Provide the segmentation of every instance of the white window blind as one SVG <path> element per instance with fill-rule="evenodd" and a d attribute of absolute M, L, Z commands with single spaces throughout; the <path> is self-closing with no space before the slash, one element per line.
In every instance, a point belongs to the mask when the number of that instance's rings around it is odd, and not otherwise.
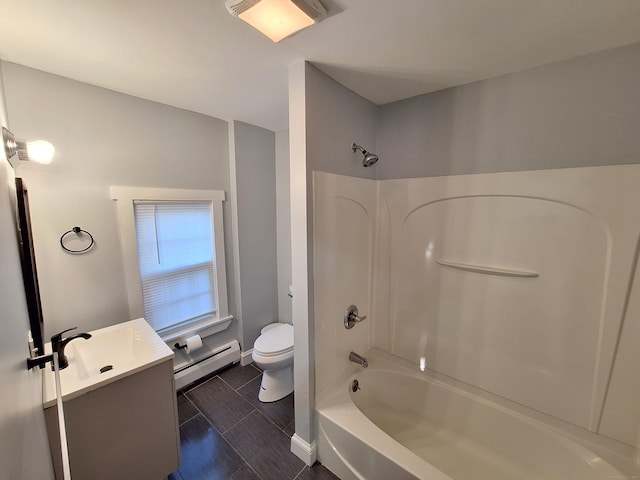
<path fill-rule="evenodd" d="M 216 266 L 212 206 L 211 202 L 166 202 L 134 201 L 134 211 L 137 249 L 145 318 L 157 332 L 218 315 L 218 304 L 216 282 Z"/>

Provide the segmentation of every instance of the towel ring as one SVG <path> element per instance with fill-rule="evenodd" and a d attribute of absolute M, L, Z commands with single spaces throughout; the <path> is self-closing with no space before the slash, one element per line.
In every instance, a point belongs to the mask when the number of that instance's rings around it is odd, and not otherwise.
<path fill-rule="evenodd" d="M 63 249 L 67 252 L 76 254 L 79 253 L 83 253 L 89 250 L 93 246 L 95 242 L 93 236 L 87 231 L 80 228 L 76 226 L 70 230 L 62 234 L 60 238 L 60 244 Z M 73 250 L 68 248 L 64 245 L 64 241 L 65 237 L 71 233 L 75 233 L 75 234 L 79 235 L 83 233 L 89 236 L 90 240 L 89 244 L 86 248 L 78 250 Z"/>

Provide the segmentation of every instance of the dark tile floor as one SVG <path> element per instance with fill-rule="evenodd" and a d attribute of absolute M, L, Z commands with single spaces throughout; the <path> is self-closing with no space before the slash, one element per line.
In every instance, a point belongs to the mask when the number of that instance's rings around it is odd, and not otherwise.
<path fill-rule="evenodd" d="M 170 480 L 337 480 L 336 476 L 317 462 L 313 467 L 308 467 L 290 451 L 290 438 L 294 432 L 294 416 L 293 393 L 278 402 L 263 403 L 258 400 L 258 393 L 261 380 L 261 371 L 252 365 L 244 366 L 237 365 L 220 372 L 204 382 L 178 393 L 178 409 L 180 428 L 182 462 L 180 468 L 169 476 Z"/>

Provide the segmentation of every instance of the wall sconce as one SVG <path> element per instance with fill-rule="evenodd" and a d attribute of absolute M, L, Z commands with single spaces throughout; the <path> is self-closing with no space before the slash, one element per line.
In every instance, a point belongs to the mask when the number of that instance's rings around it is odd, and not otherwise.
<path fill-rule="evenodd" d="M 49 164 L 53 159 L 55 149 L 51 143 L 43 140 L 28 142 L 16 139 L 13 133 L 2 126 L 2 135 L 5 154 L 7 159 L 14 169 L 16 166 L 11 162 L 11 158 L 17 154 L 20 161 L 33 161 L 42 164 Z"/>
<path fill-rule="evenodd" d="M 297 32 L 318 22 L 328 12 L 318 0 L 227 0 L 225 4 L 228 10 L 232 15 L 236 16 L 258 30 L 276 43 Z"/>

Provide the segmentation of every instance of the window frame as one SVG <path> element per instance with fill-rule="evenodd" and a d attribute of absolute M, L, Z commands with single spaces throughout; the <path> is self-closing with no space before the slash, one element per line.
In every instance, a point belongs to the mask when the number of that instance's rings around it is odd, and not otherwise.
<path fill-rule="evenodd" d="M 210 202 L 213 218 L 213 235 L 215 246 L 215 264 L 218 305 L 217 316 L 164 329 L 158 334 L 166 341 L 191 334 L 229 321 L 226 275 L 223 217 L 223 203 L 226 199 L 225 191 L 216 190 L 202 190 L 111 186 L 111 197 L 116 203 L 126 289 L 130 316 L 132 319 L 144 317 L 142 289 L 138 257 L 134 208 L 134 201 L 145 202 Z"/>

